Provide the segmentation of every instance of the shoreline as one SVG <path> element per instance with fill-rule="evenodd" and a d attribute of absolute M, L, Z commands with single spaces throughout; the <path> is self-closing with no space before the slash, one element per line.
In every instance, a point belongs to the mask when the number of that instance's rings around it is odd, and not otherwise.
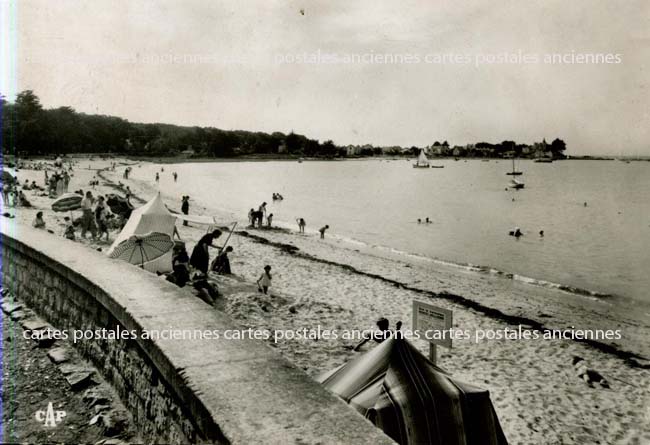
<path fill-rule="evenodd" d="M 457 303 L 468 309 L 475 310 L 491 318 L 510 324 L 524 324 L 540 330 L 550 330 L 562 327 L 563 323 L 569 325 L 580 324 L 570 318 L 556 320 L 546 312 L 538 312 L 536 317 L 532 310 L 513 310 L 516 302 L 502 302 L 496 306 L 494 301 L 489 301 L 456 289 L 439 289 L 423 288 L 398 277 L 390 276 L 382 272 L 373 272 L 334 258 L 322 257 L 308 249 L 301 249 L 293 245 L 296 232 L 288 228 L 291 223 L 287 223 L 283 229 L 279 224 L 273 231 L 252 229 L 261 235 L 247 233 L 250 227 L 237 229 L 233 234 L 244 236 L 258 243 L 278 248 L 286 253 L 312 261 L 336 266 L 357 274 L 385 281 L 391 285 L 415 292 L 432 299 L 441 298 Z M 404 262 L 409 268 L 410 261 L 399 256 L 413 257 L 420 261 L 432 263 L 433 267 L 427 268 L 434 273 L 439 273 L 441 268 L 456 269 L 451 274 L 484 276 L 490 279 L 510 281 L 515 285 L 521 285 L 526 289 L 562 293 L 579 298 L 591 298 L 606 301 L 610 298 L 621 298 L 617 296 L 529 277 L 521 276 L 496 269 L 489 266 L 474 265 L 469 263 L 456 263 L 401 251 L 381 252 L 383 246 L 370 246 L 364 243 L 363 251 L 373 251 L 372 256 L 377 255 L 385 259 L 399 263 Z M 628 362 L 630 366 L 646 369 L 650 369 L 650 348 L 642 351 L 621 347 L 618 343 L 587 339 L 576 339 L 571 341 L 582 342 L 601 351 L 618 357 Z M 124 193 L 125 188 L 117 173 L 109 170 L 107 166 L 100 168 L 86 168 L 81 164 L 81 171 L 93 172 L 104 182 L 103 186 Z M 139 187 L 132 190 L 132 199 L 135 205 L 146 203 L 147 199 L 141 198 L 136 190 L 141 188 L 149 194 L 154 193 L 156 189 L 145 182 L 131 177 L 126 183 L 139 183 Z M 204 213 L 212 211 L 221 216 L 227 215 L 241 222 L 241 218 L 226 210 L 201 206 L 197 209 Z M 358 246 L 339 246 L 351 253 L 361 252 Z M 290 238 L 278 240 L 268 239 L 263 237 L 283 234 Z M 348 242 L 347 238 L 334 235 L 327 238 L 338 238 L 340 244 Z M 169 196 L 159 190 L 167 202 L 173 201 L 174 197 Z M 137 165 L 132 162 L 120 162 L 119 165 Z M 596 323 L 595 328 L 601 328 Z"/>
<path fill-rule="evenodd" d="M 143 162 L 157 164 L 203 163 L 258 162 L 281 161 L 286 162 L 340 161 L 376 160 L 380 161 L 391 160 L 413 160 L 416 156 L 410 154 L 406 155 L 387 154 L 368 156 L 359 155 L 336 157 L 313 157 L 294 154 L 250 154 L 227 157 L 195 156 L 178 155 L 170 156 L 150 156 L 130 155 L 123 153 L 67 153 L 65 157 L 75 160 L 97 158 L 101 160 L 128 160 L 137 163 Z M 650 157 L 617 155 L 569 155 L 563 159 L 553 159 L 553 162 L 570 161 L 613 161 L 650 162 Z M 508 161 L 513 158 L 499 157 L 433 156 L 429 156 L 430 161 L 436 160 L 463 161 Z M 40 156 L 21 158 L 21 160 L 29 162 L 41 160 L 51 161 L 54 159 L 48 159 Z M 15 163 L 16 155 L 12 154 L 5 154 L 3 160 Z M 515 158 L 521 161 L 535 161 L 537 158 L 527 157 Z"/>
<path fill-rule="evenodd" d="M 542 321 L 518 315 L 512 315 L 463 296 L 445 292 L 439 293 L 411 286 L 405 283 L 373 273 L 362 271 L 348 264 L 323 259 L 301 251 L 293 245 L 270 241 L 259 235 L 251 234 L 243 230 L 233 232 L 236 234 L 249 238 L 261 244 L 274 247 L 288 254 L 319 263 L 336 266 L 352 273 L 383 281 L 396 287 L 418 293 L 431 299 L 441 298 L 478 312 L 492 319 L 514 325 L 523 325 L 541 331 L 551 331 L 555 328 L 546 326 Z M 620 349 L 616 347 L 598 340 L 588 339 L 570 339 L 573 341 L 586 344 L 602 352 L 611 354 L 623 360 L 630 366 L 641 369 L 650 369 L 650 360 L 637 353 Z M 647 362 L 642 364 L 639 360 Z"/>
<path fill-rule="evenodd" d="M 345 244 L 344 240 L 329 237 L 321 242 L 314 234 L 298 235 L 295 231 L 244 229 L 235 231 L 230 242 L 234 247 L 231 265 L 236 276 L 213 276 L 225 292 L 217 307 L 242 325 L 255 329 L 283 330 L 306 329 L 360 329 L 371 328 L 381 315 L 392 321 L 404 320 L 404 329 L 410 328 L 411 300 L 426 301 L 454 311 L 454 326 L 475 330 L 495 330 L 519 324 L 534 328 L 537 319 L 527 314 L 548 314 L 557 309 L 547 299 L 561 291 L 544 289 L 486 274 L 451 270 L 412 258 L 398 258 L 390 253 Z M 460 380 L 488 389 L 509 442 L 513 444 L 542 443 L 639 443 L 637 439 L 649 437 L 643 432 L 645 404 L 650 397 L 650 376 L 645 366 L 635 366 L 636 358 L 621 356 L 575 340 L 541 341 L 454 341 L 453 351 L 441 348 L 438 363 Z M 314 377 L 358 356 L 345 341 L 285 341 L 269 345 Z M 77 169 L 70 189 L 89 189 L 87 182 L 95 173 L 100 178 L 99 195 L 115 190 L 119 181 L 128 184 L 136 196 L 150 198 L 159 191 L 153 184 L 133 179 L 123 180 L 120 172 L 101 171 L 108 162 L 96 162 L 93 170 Z M 590 389 L 576 375 L 570 361 L 574 354 L 583 357 L 612 383 L 613 390 Z M 553 323 L 560 325 L 584 313 L 585 322 L 608 323 L 598 313 L 585 313 L 581 301 L 554 314 Z M 195 201 L 191 213 L 218 216 L 218 226 L 245 218 Z M 274 272 L 270 296 L 257 293 L 253 284 L 264 264 L 272 264 Z M 177 226 L 189 250 L 205 231 L 206 226 Z M 29 212 L 18 209 L 19 221 L 28 224 L 36 210 L 49 210 L 50 199 L 39 197 Z M 56 229 L 58 215 L 47 211 L 48 227 Z M 165 202 L 177 204 L 179 198 L 160 190 Z M 415 347 L 426 354 L 428 343 L 414 340 Z M 85 242 L 89 248 L 107 248 L 110 244 Z M 547 325 L 548 318 L 542 317 L 541 325 Z M 18 175 L 24 181 L 27 170 Z M 534 323 L 517 323 L 529 319 Z"/>
<path fill-rule="evenodd" d="M 235 230 L 233 234 L 249 238 L 257 243 L 279 249 L 281 252 L 318 263 L 339 267 L 352 273 L 383 281 L 393 286 L 414 292 L 435 301 L 436 298 L 441 298 L 478 312 L 492 319 L 512 325 L 525 325 L 541 331 L 558 329 L 558 326 L 551 326 L 542 320 L 550 315 L 541 312 L 541 317 L 536 318 L 528 314 L 513 312 L 508 305 L 498 307 L 453 291 L 435 291 L 414 286 L 403 280 L 389 277 L 382 274 L 365 271 L 348 263 L 320 257 L 316 254 L 301 250 L 289 241 L 271 240 L 262 235 L 284 234 L 292 237 L 297 233 L 287 227 L 276 226 L 274 230 L 252 228 L 253 233 L 249 233 L 250 227 Z M 625 349 L 614 343 L 590 339 L 570 339 L 576 342 L 585 344 L 601 352 L 612 355 L 623 360 L 630 366 L 641 369 L 650 369 L 650 356 L 637 351 Z M 519 282 L 525 287 L 538 288 L 551 291 L 565 292 L 579 298 L 590 297 L 601 299 L 620 298 L 615 295 L 601 293 L 587 289 L 583 289 L 559 283 L 553 283 L 530 277 L 523 277 Z M 516 281 L 517 274 L 501 271 L 488 266 L 454 263 L 434 258 L 422 257 L 425 261 L 431 261 L 445 267 L 464 269 L 461 273 L 470 269 L 469 273 L 480 275 L 489 275 L 501 280 Z M 108 170 L 97 170 L 97 175 L 105 181 L 107 185 L 123 192 L 123 188 L 102 174 Z M 223 209 L 210 208 L 222 215 L 230 212 Z M 141 203 L 148 202 L 134 193 L 133 198 Z M 131 179 L 146 188 L 148 184 L 136 179 Z M 171 199 L 159 190 L 164 198 Z M 203 206 L 202 210 L 207 211 L 208 207 Z M 549 287 L 539 283 L 549 283 Z M 373 248 L 366 245 L 367 250 Z M 400 253 L 414 255 L 404 252 Z"/>

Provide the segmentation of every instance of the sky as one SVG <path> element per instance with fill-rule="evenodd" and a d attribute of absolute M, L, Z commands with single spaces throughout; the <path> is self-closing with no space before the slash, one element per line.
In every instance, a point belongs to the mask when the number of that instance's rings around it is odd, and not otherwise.
<path fill-rule="evenodd" d="M 343 145 L 356 144 L 423 146 L 446 140 L 451 144 L 513 140 L 523 143 L 562 138 L 573 155 L 650 155 L 650 3 L 645 0 L 613 1 L 594 0 L 500 1 L 399 1 L 359 0 L 298 1 L 254 0 L 241 1 L 197 0 L 0 0 L 2 27 L 0 91 L 11 100 L 19 90 L 32 89 L 46 107 L 71 106 L 78 111 L 120 116 L 135 122 L 158 122 L 271 132 L 294 132 Z M 555 54 L 563 63 L 549 63 L 544 59 Z"/>

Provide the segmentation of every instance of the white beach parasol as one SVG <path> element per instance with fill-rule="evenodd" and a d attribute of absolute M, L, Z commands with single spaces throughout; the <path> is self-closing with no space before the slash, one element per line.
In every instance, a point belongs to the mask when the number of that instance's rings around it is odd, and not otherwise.
<path fill-rule="evenodd" d="M 143 267 L 145 263 L 161 257 L 171 250 L 174 244 L 173 240 L 169 235 L 158 232 L 153 232 L 143 235 L 133 235 L 116 246 L 110 254 L 109 258 L 120 259 Z"/>

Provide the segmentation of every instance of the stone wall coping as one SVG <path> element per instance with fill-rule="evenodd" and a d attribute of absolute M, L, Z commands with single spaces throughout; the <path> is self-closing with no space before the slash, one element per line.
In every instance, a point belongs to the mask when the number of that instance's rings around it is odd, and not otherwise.
<path fill-rule="evenodd" d="M 199 340 L 150 340 L 138 338 L 137 343 L 203 432 L 210 431 L 210 435 L 220 441 L 245 444 L 259 443 L 388 444 L 395 443 L 349 406 L 261 341 L 249 340 L 236 341 L 221 339 Z M 145 330 L 181 329 L 220 330 L 243 328 L 225 314 L 214 309 L 185 289 L 181 289 L 150 273 L 61 237 L 4 219 L 0 224 L 0 242 L 54 271 L 91 295 L 126 329 Z M 2 268 L 11 267 L 11 257 L 2 259 Z"/>

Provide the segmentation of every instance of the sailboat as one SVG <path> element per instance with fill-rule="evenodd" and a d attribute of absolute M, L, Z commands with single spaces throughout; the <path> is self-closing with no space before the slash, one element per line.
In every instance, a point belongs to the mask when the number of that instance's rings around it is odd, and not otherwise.
<path fill-rule="evenodd" d="M 516 171 L 515 166 L 515 159 L 513 156 L 512 161 L 512 170 L 513 171 L 505 173 L 508 175 L 515 176 L 522 175 L 522 172 L 520 171 Z"/>
<path fill-rule="evenodd" d="M 420 150 L 420 152 L 415 164 L 413 164 L 413 168 L 429 168 L 430 166 L 429 161 L 426 156 L 424 152 L 424 150 Z"/>

